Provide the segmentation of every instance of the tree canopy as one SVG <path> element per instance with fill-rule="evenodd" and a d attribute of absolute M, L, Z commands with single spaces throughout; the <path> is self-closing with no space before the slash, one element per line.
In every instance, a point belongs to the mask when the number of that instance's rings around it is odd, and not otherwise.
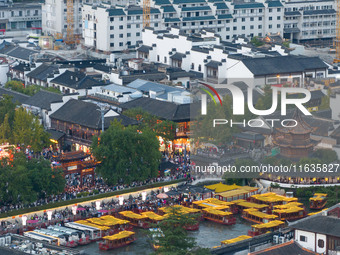
<path fill-rule="evenodd" d="M 44 147 L 49 145 L 49 135 L 44 129 L 39 120 L 37 116 L 35 116 L 30 112 L 21 107 L 17 108 L 16 104 L 12 102 L 12 97 L 5 95 L 3 99 L 0 102 L 0 143 L 8 142 L 12 144 L 20 144 L 25 150 L 29 145 L 31 149 L 36 152 L 41 151 Z"/>
<path fill-rule="evenodd" d="M 155 177 L 157 176 L 159 163 L 161 158 L 161 154 L 159 150 L 159 142 L 154 132 L 148 128 L 141 129 L 141 127 L 135 126 L 123 127 L 118 121 L 114 121 L 107 130 L 100 135 L 99 139 L 96 137 L 93 138 L 92 151 L 94 155 L 101 163 L 97 169 L 98 173 L 101 174 L 108 184 L 125 183 L 130 183 L 133 181 L 142 181 L 148 178 Z"/>
<path fill-rule="evenodd" d="M 160 230 L 162 234 L 155 240 L 152 241 L 159 246 L 159 248 L 156 253 L 164 255 L 178 255 L 201 254 L 203 255 L 211 253 L 208 250 L 197 247 L 196 240 L 192 237 L 190 237 L 185 229 L 185 226 L 192 225 L 196 224 L 199 217 L 199 215 L 195 214 L 184 214 L 180 212 L 179 208 L 175 207 L 169 207 L 171 208 L 170 212 L 166 218 L 157 225 Z"/>
<path fill-rule="evenodd" d="M 141 128 L 149 128 L 155 132 L 157 136 L 161 136 L 166 144 L 171 141 L 175 138 L 175 133 L 177 126 L 175 122 L 167 120 L 161 120 L 155 116 L 147 112 L 140 108 L 135 108 L 124 111 L 124 115 L 125 115 L 134 119 L 141 122 Z"/>
<path fill-rule="evenodd" d="M 42 89 L 43 90 L 44 90 L 56 93 L 61 94 L 60 90 L 56 89 L 58 88 L 50 87 L 43 87 L 35 84 L 31 85 L 25 87 L 23 83 L 20 81 L 13 80 L 11 81 L 6 82 L 5 87 L 10 89 L 27 95 L 32 96 Z"/>
<path fill-rule="evenodd" d="M 62 193 L 65 186 L 65 180 L 61 169 L 51 169 L 50 161 L 42 159 L 30 159 L 29 161 L 21 151 L 20 153 L 15 153 L 13 159 L 3 158 L 0 164 L 0 200 L 3 204 L 30 203 L 35 201 L 40 198 L 44 198 L 49 195 Z"/>

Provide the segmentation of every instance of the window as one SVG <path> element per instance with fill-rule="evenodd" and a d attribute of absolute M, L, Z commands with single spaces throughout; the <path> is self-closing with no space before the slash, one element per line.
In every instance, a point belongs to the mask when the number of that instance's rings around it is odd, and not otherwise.
<path fill-rule="evenodd" d="M 127 29 L 131 29 L 131 25 L 129 25 L 131 24 L 127 25 Z"/>
<path fill-rule="evenodd" d="M 259 13 L 262 13 L 263 11 L 263 9 L 259 9 Z"/>
<path fill-rule="evenodd" d="M 242 18 L 242 22 L 245 22 L 245 18 Z"/>
<path fill-rule="evenodd" d="M 202 21 L 201 20 L 200 25 L 204 25 L 204 22 Z"/>
<path fill-rule="evenodd" d="M 140 20 L 140 16 L 136 16 L 136 19 L 139 20 Z"/>
<path fill-rule="evenodd" d="M 279 16 L 277 16 L 277 20 L 281 20 L 281 17 Z"/>
<path fill-rule="evenodd" d="M 237 19 L 233 19 L 233 22 L 236 23 L 237 21 Z"/>
<path fill-rule="evenodd" d="M 221 24 L 223 22 L 220 20 L 218 20 L 218 24 Z"/>
<path fill-rule="evenodd" d="M 250 21 L 254 21 L 254 17 L 252 17 L 251 16 Z"/>
<path fill-rule="evenodd" d="M 122 17 L 120 17 L 120 21 L 123 21 L 124 18 Z"/>
<path fill-rule="evenodd" d="M 185 26 L 186 26 L 186 22 L 183 22 L 182 25 Z"/>
<path fill-rule="evenodd" d="M 258 25 L 258 29 L 262 29 L 262 25 Z"/>
<path fill-rule="evenodd" d="M 155 23 L 154 26 L 157 27 L 158 27 L 158 23 Z"/>
<path fill-rule="evenodd" d="M 111 33 L 110 38 L 114 38 L 114 34 L 112 34 Z"/>
<path fill-rule="evenodd" d="M 211 21 L 209 21 L 210 26 L 212 24 L 214 23 Z"/>
<path fill-rule="evenodd" d="M 123 42 L 120 42 L 119 45 L 121 48 L 123 46 Z"/>
<path fill-rule="evenodd" d="M 272 27 L 271 23 L 269 26 L 269 29 L 273 28 Z"/>
<path fill-rule="evenodd" d="M 114 17 L 110 17 L 110 22 L 113 22 L 114 21 Z"/>
<path fill-rule="evenodd" d="M 131 16 L 127 16 L 127 20 L 131 20 Z"/>
<path fill-rule="evenodd" d="M 194 63 L 191 64 L 191 69 L 194 70 Z"/>
<path fill-rule="evenodd" d="M 254 13 L 254 9 L 251 9 L 250 12 L 253 13 Z"/>
<path fill-rule="evenodd" d="M 269 8 L 269 9 L 270 14 L 273 10 L 272 8 Z"/>
<path fill-rule="evenodd" d="M 110 43 L 110 47 L 114 47 L 114 43 Z"/>
<path fill-rule="evenodd" d="M 277 12 L 281 12 L 281 8 L 277 8 Z"/>
<path fill-rule="evenodd" d="M 201 65 L 198 66 L 198 71 L 201 71 Z"/>
<path fill-rule="evenodd" d="M 279 24 L 277 24 L 277 28 L 280 28 L 282 26 Z"/>
<path fill-rule="evenodd" d="M 272 17 L 269 17 L 270 22 L 272 19 Z"/>
<path fill-rule="evenodd" d="M 131 33 L 127 33 L 127 37 L 131 37 Z"/>
<path fill-rule="evenodd" d="M 136 28 L 140 28 L 140 24 L 136 24 Z"/>
<path fill-rule="evenodd" d="M 236 25 L 235 27 L 234 25 L 233 30 L 236 31 L 237 29 Z"/>
<path fill-rule="evenodd" d="M 194 26 L 195 24 L 195 22 L 192 22 L 191 25 Z"/>
<path fill-rule="evenodd" d="M 252 25 L 251 24 L 250 29 L 254 29 L 254 26 Z"/>
<path fill-rule="evenodd" d="M 154 19 L 158 19 L 158 15 L 153 16 L 156 18 Z"/>
<path fill-rule="evenodd" d="M 259 17 L 258 20 L 261 21 L 262 21 L 262 17 Z"/>
<path fill-rule="evenodd" d="M 123 34 L 119 34 L 119 38 L 123 38 Z"/>
<path fill-rule="evenodd" d="M 121 31 L 123 29 L 123 25 L 120 25 L 119 28 Z"/>
<path fill-rule="evenodd" d="M 227 40 L 231 38 L 230 37 L 228 34 L 226 37 Z"/>
<path fill-rule="evenodd" d="M 167 58 L 168 57 L 164 56 L 164 63 L 167 63 Z"/>
<path fill-rule="evenodd" d="M 226 27 L 226 31 L 230 31 L 230 27 Z"/>
<path fill-rule="evenodd" d="M 158 54 L 157 56 L 157 62 L 161 61 L 160 60 L 160 56 Z"/>
<path fill-rule="evenodd" d="M 303 242 L 307 242 L 307 237 L 302 235 L 300 235 L 300 241 Z"/>
<path fill-rule="evenodd" d="M 324 248 L 324 240 L 320 239 L 318 241 L 318 247 L 323 248 Z"/>
<path fill-rule="evenodd" d="M 245 30 L 245 26 L 242 26 L 242 30 Z"/>
<path fill-rule="evenodd" d="M 110 26 L 110 30 L 114 30 L 114 26 Z"/>
<path fill-rule="evenodd" d="M 140 32 L 138 32 L 137 31 L 136 36 L 140 36 Z"/>

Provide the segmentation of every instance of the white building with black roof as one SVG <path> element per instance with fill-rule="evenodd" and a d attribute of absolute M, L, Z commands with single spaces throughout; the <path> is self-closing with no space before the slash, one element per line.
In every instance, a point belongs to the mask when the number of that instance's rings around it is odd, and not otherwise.
<path fill-rule="evenodd" d="M 293 223 L 289 223 L 289 227 L 293 228 L 295 233 L 294 234 L 295 241 L 304 248 L 310 250 L 319 254 L 323 254 L 330 255 L 337 254 L 338 248 L 340 245 L 340 203 L 323 212 L 306 218 Z"/>

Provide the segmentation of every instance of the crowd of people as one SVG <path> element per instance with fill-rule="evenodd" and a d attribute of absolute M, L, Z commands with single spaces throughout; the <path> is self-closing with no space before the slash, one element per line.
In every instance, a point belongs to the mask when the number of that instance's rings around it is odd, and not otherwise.
<path fill-rule="evenodd" d="M 183 179 L 187 183 L 192 181 L 190 174 L 190 153 L 181 153 L 177 151 L 172 153 L 166 152 L 163 153 L 162 161 L 168 161 L 176 165 L 176 168 L 172 170 L 168 176 L 164 176 L 162 175 L 155 178 L 151 178 L 143 181 L 136 181 L 129 184 L 125 184 L 107 185 L 101 177 L 96 175 L 94 176 L 90 175 L 84 176 L 81 183 L 80 176 L 76 174 L 65 176 L 66 181 L 65 190 L 62 194 L 48 196 L 48 197 L 39 199 L 31 204 L 26 204 L 20 203 L 0 206 L 0 213 L 4 213 L 15 210 L 26 208 L 30 208 L 53 203 L 70 200 L 81 197 L 105 193 L 136 187 L 140 187 L 151 184 L 170 181 L 179 179 Z M 54 155 L 52 151 L 48 150 L 43 151 L 43 156 L 49 158 Z"/>

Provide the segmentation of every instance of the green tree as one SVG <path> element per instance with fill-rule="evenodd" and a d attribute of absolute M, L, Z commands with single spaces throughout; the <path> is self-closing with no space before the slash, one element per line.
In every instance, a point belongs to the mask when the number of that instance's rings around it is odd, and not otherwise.
<path fill-rule="evenodd" d="M 13 126 L 12 143 L 17 144 L 21 144 L 26 148 L 30 145 L 34 152 L 41 151 L 43 147 L 48 145 L 48 140 L 49 136 L 40 123 L 38 118 L 31 113 L 22 108 L 20 108 L 15 111 Z"/>
<path fill-rule="evenodd" d="M 107 130 L 100 135 L 100 140 L 98 143 L 98 138 L 94 137 L 92 149 L 94 155 L 101 163 L 97 170 L 106 180 L 108 184 L 114 184 L 118 182 L 130 183 L 133 181 L 142 181 L 148 178 L 157 176 L 159 163 L 161 158 L 161 155 L 159 151 L 159 142 L 154 132 L 147 128 L 136 130 L 137 128 L 132 126 L 124 127 L 118 122 L 114 121 Z"/>
<path fill-rule="evenodd" d="M 197 142 L 211 142 L 217 145 L 225 145 L 231 142 L 234 134 L 240 132 L 239 126 L 235 125 L 231 125 L 230 122 L 231 118 L 235 122 L 239 122 L 245 119 L 250 119 L 252 116 L 247 107 L 245 107 L 245 115 L 240 116 L 238 115 L 233 115 L 232 100 L 231 96 L 227 95 L 223 98 L 223 102 L 222 106 L 213 102 L 208 103 L 207 108 L 207 114 L 205 115 L 197 114 L 197 120 L 191 124 L 192 134 L 192 138 Z M 225 119 L 229 121 L 227 124 L 221 125 L 217 125 L 213 128 L 213 123 L 214 119 Z"/>
<path fill-rule="evenodd" d="M 255 47 L 259 47 L 265 44 L 264 43 L 263 41 L 259 39 L 260 38 L 256 36 L 252 38 L 250 43 L 254 45 Z"/>
<path fill-rule="evenodd" d="M 58 194 L 64 190 L 65 184 L 65 180 L 61 170 L 51 170 L 50 161 L 43 159 L 34 159 L 28 160 L 23 152 L 19 153 L 14 153 L 13 159 L 6 158 L 1 161 L 0 166 L 0 198 L 2 203 L 6 203 L 15 204 L 20 202 L 24 203 L 30 203 L 34 201 L 38 198 L 43 198 L 47 195 Z"/>
<path fill-rule="evenodd" d="M 338 159 L 337 153 L 331 149 L 319 149 L 314 152 L 313 157 L 314 157 L 321 160 L 323 164 L 324 163 L 331 163 L 337 161 Z"/>
<path fill-rule="evenodd" d="M 323 96 L 321 100 L 321 103 L 319 107 L 319 110 L 326 110 L 330 108 L 330 92 L 331 94 L 330 88 L 327 92 L 327 95 Z"/>
<path fill-rule="evenodd" d="M 10 126 L 12 126 L 13 121 L 15 112 L 16 104 L 12 102 L 12 96 L 7 95 L 3 95 L 2 101 L 1 99 L 0 102 L 0 123 L 3 123 L 6 115 L 8 115 L 8 121 Z"/>
<path fill-rule="evenodd" d="M 11 137 L 11 128 L 9 124 L 9 114 L 6 114 L 3 122 L 0 126 L 0 143 L 8 142 Z"/>
<path fill-rule="evenodd" d="M 131 108 L 133 109 L 126 110 L 123 114 L 134 119 L 140 121 L 141 125 L 140 124 L 139 128 L 149 128 L 154 131 L 157 135 L 157 136 L 161 136 L 164 140 L 165 143 L 167 144 L 175 138 L 175 133 L 177 126 L 175 122 L 167 120 L 161 120 L 155 116 L 147 112 L 140 108 Z"/>
<path fill-rule="evenodd" d="M 161 247 L 157 250 L 157 254 L 168 255 L 174 255 L 197 254 L 210 254 L 205 252 L 200 249 L 198 249 L 194 238 L 189 236 L 186 230 L 185 231 L 185 226 L 192 225 L 196 224 L 198 219 L 199 215 L 193 214 L 183 214 L 178 207 L 170 207 L 170 211 L 167 217 L 157 225 L 163 234 L 157 238 L 157 244 Z"/>

